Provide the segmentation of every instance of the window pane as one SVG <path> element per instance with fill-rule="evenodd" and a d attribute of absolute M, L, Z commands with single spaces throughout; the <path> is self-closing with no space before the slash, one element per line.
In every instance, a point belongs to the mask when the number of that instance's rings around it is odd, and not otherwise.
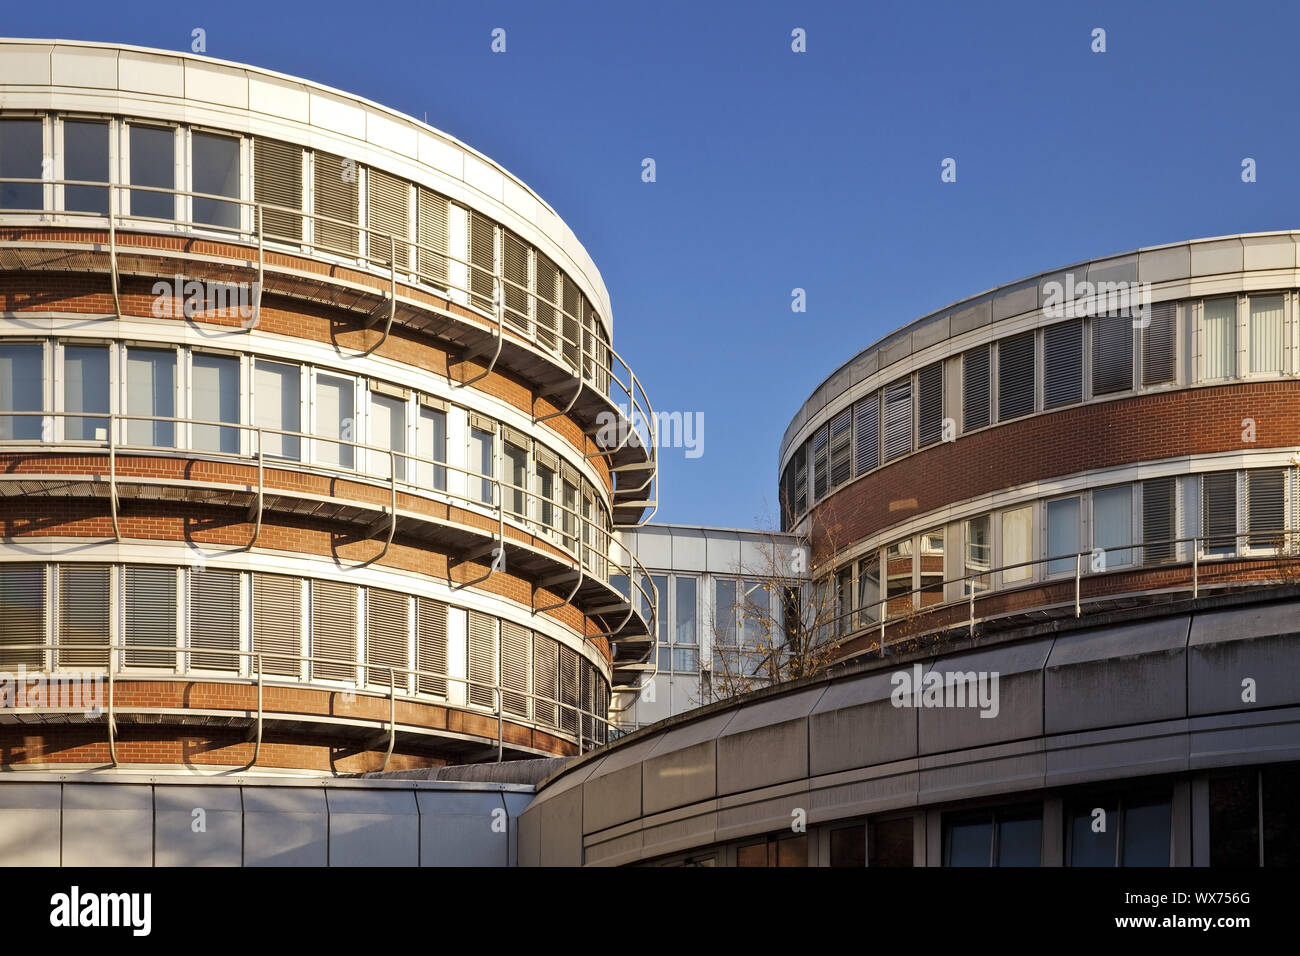
<path fill-rule="evenodd" d="M 920 596 L 921 606 L 925 607 L 941 603 L 943 599 L 943 586 L 945 562 L 945 531 L 941 528 L 922 534 L 920 540 L 921 550 L 919 562 L 919 585 L 922 589 Z"/>
<path fill-rule="evenodd" d="M 65 346 L 64 351 L 64 411 L 108 415 L 110 395 L 109 366 L 109 348 L 100 346 Z M 68 417 L 64 419 L 64 435 L 67 440 L 107 440 L 108 419 Z"/>
<path fill-rule="evenodd" d="M 1076 867 L 1110 867 L 1116 865 L 1116 833 L 1119 824 L 1118 809 L 1113 800 L 1108 800 L 1077 806 L 1073 812 L 1070 825 L 1070 856 L 1069 865 Z M 1103 812 L 1094 816 L 1096 809 Z"/>
<path fill-rule="evenodd" d="M 0 121 L 0 179 L 43 179 L 43 120 L 32 118 Z M 0 208 L 15 210 L 39 210 L 43 208 L 43 186 L 39 183 L 6 183 L 0 184 Z"/>
<path fill-rule="evenodd" d="M 770 617 L 770 594 L 759 581 L 747 580 L 740 583 L 741 592 L 738 597 L 738 640 L 740 644 L 755 647 L 759 641 L 767 642 Z"/>
<path fill-rule="evenodd" d="M 963 593 L 968 596 L 973 589 L 977 593 L 987 590 L 991 585 L 987 572 L 992 568 L 991 516 L 985 515 L 966 521 L 964 526 L 965 540 L 964 575 L 967 579 Z"/>
<path fill-rule="evenodd" d="M 1283 296 L 1252 296 L 1250 300 L 1250 372 L 1281 372 L 1283 365 Z"/>
<path fill-rule="evenodd" d="M 295 435 L 283 435 L 276 432 L 300 432 L 300 369 L 296 366 L 258 360 L 255 367 L 253 396 L 255 425 L 272 431 L 263 432 L 261 437 L 263 454 L 295 460 L 299 459 L 299 438 Z"/>
<path fill-rule="evenodd" d="M 1205 474 L 1202 478 L 1204 550 L 1208 554 L 1229 554 L 1235 551 L 1237 522 L 1237 475 L 1235 471 Z"/>
<path fill-rule="evenodd" d="M 1035 403 L 1035 333 L 1030 331 L 1003 339 L 998 342 L 998 421 L 1002 422 L 1033 412 Z"/>
<path fill-rule="evenodd" d="M 681 673 L 696 673 L 699 669 L 697 652 L 695 648 L 688 647 L 684 648 L 672 648 L 673 671 Z"/>
<path fill-rule="evenodd" d="M 1300 764 L 1267 765 L 1261 772 L 1261 784 L 1263 792 L 1263 865 L 1270 867 L 1300 867 Z"/>
<path fill-rule="evenodd" d="M 913 577 L 912 543 L 911 539 L 887 546 L 885 554 L 886 570 L 886 596 L 888 600 L 888 614 L 893 615 L 904 614 L 912 608 L 911 594 Z"/>
<path fill-rule="evenodd" d="M 173 130 L 132 125 L 129 134 L 130 162 L 130 181 L 132 185 L 168 189 L 175 189 L 175 135 Z M 132 189 L 130 195 L 131 215 L 161 219 L 173 219 L 175 215 L 174 196 L 170 193 Z"/>
<path fill-rule="evenodd" d="M 37 412 L 43 410 L 42 356 L 43 346 L 36 344 L 0 346 L 0 412 Z M 0 415 L 0 439 L 40 440 L 42 432 L 42 418 L 38 415 Z"/>
<path fill-rule="evenodd" d="M 786 837 L 776 841 L 776 866 L 781 867 L 806 867 L 808 858 L 807 835 L 792 837 Z"/>
<path fill-rule="evenodd" d="M 240 151 L 238 138 L 195 132 L 192 135 L 193 162 L 192 175 L 193 183 L 192 192 L 239 198 Z M 193 200 L 193 221 L 230 228 L 239 228 L 239 206 L 233 203 L 195 196 Z"/>
<path fill-rule="evenodd" d="M 153 421 L 152 418 L 175 418 L 175 385 L 176 355 L 174 351 L 131 349 L 127 355 L 127 415 L 139 417 L 128 420 L 128 444 L 161 447 L 174 447 L 174 423 L 166 421 Z"/>
<path fill-rule="evenodd" d="M 316 425 L 315 434 L 321 437 L 315 443 L 315 457 L 317 461 L 350 469 L 354 467 L 354 445 L 343 443 L 354 441 L 354 383 L 350 380 L 318 373 L 316 381 Z"/>
<path fill-rule="evenodd" d="M 1123 866 L 1151 866 L 1164 867 L 1169 865 L 1171 816 L 1171 802 L 1169 797 L 1126 806 L 1124 814 Z"/>
<path fill-rule="evenodd" d="M 421 406 L 418 427 L 419 457 L 427 461 L 446 463 L 447 437 L 446 412 L 440 409 Z M 421 485 L 441 491 L 446 491 L 446 468 L 421 462 L 419 481 Z"/>
<path fill-rule="evenodd" d="M 999 821 L 997 865 L 1002 867 L 1013 866 L 1041 866 L 1042 826 L 1041 809 L 1036 809 L 1023 815 L 1009 816 Z"/>
<path fill-rule="evenodd" d="M 539 461 L 536 466 L 536 478 L 538 486 L 539 506 L 539 521 L 548 528 L 555 525 L 554 503 L 556 486 L 554 470 Z"/>
<path fill-rule="evenodd" d="M 884 821 L 874 821 L 869 826 L 868 842 L 869 860 L 868 865 L 872 867 L 912 867 L 914 863 L 913 846 L 913 819 L 908 817 Z"/>
<path fill-rule="evenodd" d="M 234 423 L 239 423 L 239 361 L 236 357 L 197 354 L 193 355 L 193 419 Z M 196 449 L 238 453 L 240 444 L 238 429 L 207 425 L 194 425 L 193 430 L 193 442 Z"/>
<path fill-rule="evenodd" d="M 881 598 L 879 560 L 878 554 L 873 554 L 868 557 L 861 559 L 858 564 L 857 595 L 857 626 L 862 627 L 878 621 L 881 610 L 879 602 Z"/>
<path fill-rule="evenodd" d="M 1082 401 L 1082 371 L 1083 341 L 1081 320 L 1074 320 L 1047 327 L 1044 331 L 1044 408 L 1053 408 Z"/>
<path fill-rule="evenodd" d="M 107 123 L 66 120 L 63 124 L 63 178 L 67 180 L 109 183 L 109 127 Z M 109 205 L 107 188 L 88 186 L 64 186 L 63 208 L 67 210 L 89 212 L 107 216 Z"/>
<path fill-rule="evenodd" d="M 737 867 L 767 867 L 767 855 L 766 842 L 737 848 Z"/>
<path fill-rule="evenodd" d="M 485 477 L 481 479 L 471 480 L 471 495 L 477 497 L 479 501 L 488 504 L 493 503 L 493 483 L 487 479 L 493 475 L 493 435 L 490 431 L 471 427 L 469 437 L 469 469 Z"/>
<path fill-rule="evenodd" d="M 1246 472 L 1247 498 L 1247 525 L 1251 534 L 1248 541 L 1250 547 L 1257 548 L 1280 547 L 1283 543 L 1283 534 L 1285 530 L 1286 472 L 1282 469 L 1253 469 Z"/>
<path fill-rule="evenodd" d="M 526 490 L 528 470 L 528 453 L 526 449 L 507 441 L 503 444 L 506 473 L 504 479 L 511 487 L 505 488 L 506 507 L 508 512 L 518 518 L 525 516 L 526 500 Z"/>
<path fill-rule="evenodd" d="M 1049 557 L 1076 554 L 1080 549 L 1080 513 L 1079 509 L 1080 501 L 1078 496 L 1047 502 L 1047 551 Z M 1061 557 L 1048 563 L 1048 574 L 1074 572 L 1076 568 L 1076 557 Z"/>
<path fill-rule="evenodd" d="M 407 401 L 397 397 L 372 393 L 371 400 L 370 444 L 397 452 L 406 452 L 405 414 Z M 402 455 L 390 456 L 378 450 L 371 452 L 372 462 L 370 473 L 385 478 L 390 477 L 390 463 L 395 466 L 396 478 L 401 481 L 406 480 L 406 460 Z"/>
<path fill-rule="evenodd" d="M 1236 300 L 1232 298 L 1205 301 L 1203 308 L 1202 342 L 1203 379 L 1227 378 L 1235 375 L 1235 340 Z"/>
<path fill-rule="evenodd" d="M 1029 579 L 1032 575 L 1032 566 L 1024 563 L 1030 561 L 1032 546 L 1032 506 L 1005 512 L 1002 516 L 1002 554 L 1001 565 L 1009 570 L 1003 570 L 1002 576 L 1005 583 L 1017 582 Z M 1018 567 L 1009 567 L 1013 565 L 1022 565 Z"/>
<path fill-rule="evenodd" d="M 946 865 L 952 867 L 973 867 L 989 866 L 991 862 L 992 816 L 979 820 L 955 821 L 949 825 Z"/>
<path fill-rule="evenodd" d="M 1126 312 L 1118 315 L 1096 317 L 1092 321 L 1093 372 L 1092 377 L 1092 390 L 1094 395 L 1099 395 L 1129 390 L 1133 387 L 1132 361 L 1133 357 L 1133 318 Z"/>
<path fill-rule="evenodd" d="M 1221 772 L 1211 777 L 1209 784 L 1209 817 L 1210 867 L 1256 867 L 1260 864 L 1258 770 L 1249 770 Z"/>
<path fill-rule="evenodd" d="M 675 628 L 674 641 L 679 644 L 696 644 L 698 640 L 697 627 L 697 581 L 694 577 L 674 577 L 675 597 Z"/>
<path fill-rule="evenodd" d="M 840 868 L 866 866 L 866 831 L 865 824 L 835 829 L 830 832 L 830 866 Z"/>
<path fill-rule="evenodd" d="M 668 619 L 669 609 L 669 593 L 667 576 L 655 574 L 650 576 L 654 587 L 654 594 L 657 598 L 655 619 L 656 629 L 656 639 L 661 643 L 668 643 L 670 639 L 670 627 Z M 650 591 L 648 585 L 646 591 Z"/>
<path fill-rule="evenodd" d="M 1132 490 L 1128 485 L 1093 491 L 1093 547 L 1100 549 L 1108 549 L 1132 543 Z M 1132 562 L 1132 551 L 1125 550 L 1103 550 L 1100 558 L 1103 568 L 1123 566 Z"/>
<path fill-rule="evenodd" d="M 736 642 L 736 614 L 735 609 L 737 589 L 736 580 L 715 579 L 715 627 L 716 639 L 719 644 L 733 646 Z"/>

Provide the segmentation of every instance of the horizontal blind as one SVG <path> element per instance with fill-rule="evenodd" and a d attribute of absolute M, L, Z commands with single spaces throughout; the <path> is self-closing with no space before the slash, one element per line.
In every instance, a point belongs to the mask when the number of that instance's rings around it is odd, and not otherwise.
<path fill-rule="evenodd" d="M 311 583 L 311 657 L 331 659 L 326 661 L 312 661 L 311 677 L 352 681 L 356 681 L 357 623 L 357 588 L 353 585 L 314 579 Z"/>
<path fill-rule="evenodd" d="M 886 386 L 884 393 L 884 460 L 888 462 L 912 451 L 912 429 L 913 419 L 911 381 L 909 377 Z"/>
<path fill-rule="evenodd" d="M 560 696 L 559 681 L 559 644 L 556 640 L 536 633 L 533 639 L 533 688 L 537 698 L 535 702 L 535 720 L 544 726 L 557 727 L 557 702 Z"/>
<path fill-rule="evenodd" d="M 395 264 L 399 269 L 410 270 L 410 185 L 405 181 L 380 170 L 367 169 L 367 224 L 369 228 L 367 249 L 370 256 L 380 261 L 386 261 L 391 251 L 395 254 Z M 396 237 L 395 249 L 389 240 L 388 236 Z"/>
<path fill-rule="evenodd" d="M 1203 521 L 1202 532 L 1205 538 L 1204 546 L 1207 551 L 1227 552 L 1235 550 L 1237 526 L 1237 475 L 1235 471 L 1208 473 L 1202 476 Z"/>
<path fill-rule="evenodd" d="M 970 350 L 962 354 L 963 390 L 963 431 L 969 431 L 987 426 L 990 422 L 990 347 L 986 345 Z"/>
<path fill-rule="evenodd" d="M 468 652 L 469 704 L 491 708 L 495 706 L 496 698 L 493 688 L 497 683 L 497 658 L 498 646 L 497 619 L 483 613 L 470 610 L 468 614 Z"/>
<path fill-rule="evenodd" d="M 43 670 L 45 651 L 39 647 L 16 647 L 12 645 L 38 645 L 46 643 L 46 569 L 41 564 L 0 564 L 0 618 L 4 623 L 0 631 L 0 641 L 4 646 L 0 651 L 0 669 L 12 671 L 21 666 L 31 670 Z"/>
<path fill-rule="evenodd" d="M 439 286 L 445 286 L 448 282 L 449 222 L 448 201 L 445 197 L 419 186 L 418 192 L 417 225 L 417 240 L 421 247 L 419 251 L 419 271 L 422 279 Z"/>
<path fill-rule="evenodd" d="M 917 447 L 925 447 L 941 441 L 943 430 L 943 362 L 936 362 L 920 370 L 917 374 Z"/>
<path fill-rule="evenodd" d="M 301 240 L 303 235 L 302 216 L 285 210 L 300 210 L 304 208 L 303 185 L 303 151 L 301 147 L 274 140 L 259 138 L 254 143 L 254 197 L 256 202 L 282 208 L 263 209 L 263 229 L 266 236 L 278 239 Z"/>
<path fill-rule="evenodd" d="M 796 451 L 793 461 L 794 470 L 792 504 L 794 517 L 801 516 L 807 509 L 808 504 L 807 469 L 807 444 L 805 443 Z"/>
<path fill-rule="evenodd" d="M 490 220 L 476 213 L 471 213 L 469 234 L 470 286 L 472 304 L 484 310 L 490 311 L 495 308 L 496 244 L 496 225 Z"/>
<path fill-rule="evenodd" d="M 1148 307 L 1148 323 L 1142 333 L 1142 381 L 1145 386 L 1175 381 L 1176 373 L 1176 302 L 1159 302 Z"/>
<path fill-rule="evenodd" d="M 125 661 L 128 666 L 143 666 L 175 668 L 177 663 L 177 569 L 168 567 L 128 566 L 122 568 L 122 578 Z"/>
<path fill-rule="evenodd" d="M 1082 401 L 1083 329 L 1081 320 L 1072 320 L 1047 327 L 1044 331 L 1044 408 L 1049 409 Z"/>
<path fill-rule="evenodd" d="M 448 696 L 448 682 L 444 676 L 448 671 L 448 617 L 447 606 L 440 602 L 421 597 L 417 599 L 416 665 L 418 670 L 430 672 L 420 676 L 418 682 L 418 693 L 429 694 L 444 698 Z"/>
<path fill-rule="evenodd" d="M 858 476 L 879 467 L 879 393 L 873 393 L 854 404 L 854 475 Z"/>
<path fill-rule="evenodd" d="M 1133 386 L 1133 320 L 1126 312 L 1118 315 L 1096 316 L 1091 320 L 1092 340 L 1092 394 L 1099 395 L 1131 390 Z"/>
<path fill-rule="evenodd" d="M 581 694 L 581 702 L 583 726 L 583 739 L 588 742 L 594 742 L 595 720 L 594 716 L 595 704 L 595 669 L 588 660 L 582 659 L 580 664 Z"/>
<path fill-rule="evenodd" d="M 536 252 L 535 257 L 536 281 L 536 309 L 537 337 L 540 344 L 553 351 L 557 349 L 557 310 L 553 304 L 559 300 L 557 295 L 559 271 L 555 264 L 541 252 Z"/>
<path fill-rule="evenodd" d="M 531 654 L 532 634 L 528 629 L 507 621 L 501 621 L 501 677 L 503 708 L 506 713 L 525 718 L 530 714 L 529 699 L 531 668 Z"/>
<path fill-rule="evenodd" d="M 826 496 L 828 489 L 828 469 L 827 465 L 828 427 L 823 425 L 815 434 L 813 440 L 812 468 L 813 472 L 813 502 L 821 500 Z"/>
<path fill-rule="evenodd" d="M 77 644 L 101 644 L 105 649 L 85 649 L 59 650 L 57 666 L 92 666 L 103 667 L 108 665 L 107 645 L 110 639 L 110 568 L 106 565 L 75 564 L 58 566 L 58 643 L 62 646 Z"/>
<path fill-rule="evenodd" d="M 1034 412 L 1036 384 L 1035 355 L 1035 332 L 1029 331 L 1003 339 L 998 342 L 998 421 L 1002 422 Z"/>
<path fill-rule="evenodd" d="M 1171 560 L 1176 552 L 1176 546 L 1168 542 L 1176 536 L 1176 519 L 1175 501 L 1176 481 L 1172 476 L 1145 480 L 1142 484 L 1142 517 L 1143 563 L 1152 564 Z"/>
<path fill-rule="evenodd" d="M 530 273 L 529 266 L 529 247 L 519 236 L 508 230 L 503 230 L 503 273 L 505 281 L 505 302 L 506 308 L 505 321 L 526 332 L 530 325 L 529 305 Z"/>
<path fill-rule="evenodd" d="M 852 464 L 851 456 L 852 422 L 852 407 L 847 407 L 830 421 L 829 434 L 829 463 L 830 481 L 832 486 L 839 486 L 851 478 Z"/>
<path fill-rule="evenodd" d="M 1202 377 L 1206 379 L 1226 378 L 1235 376 L 1235 349 L 1236 299 L 1232 297 L 1205 301 L 1202 307 L 1201 335 Z"/>
<path fill-rule="evenodd" d="M 574 650 L 565 645 L 561 645 L 559 658 L 560 672 L 560 700 L 561 704 L 560 729 L 576 737 L 578 727 L 576 707 L 579 703 L 578 688 L 578 656 Z"/>
<path fill-rule="evenodd" d="M 190 650 L 190 663 L 194 668 L 227 671 L 237 671 L 240 667 L 240 657 L 233 652 L 240 650 L 240 613 L 241 573 L 236 571 L 206 569 L 190 571 L 188 588 L 189 612 L 187 623 L 187 645 Z M 207 653 L 210 651 L 219 651 L 227 653 Z"/>
<path fill-rule="evenodd" d="M 1251 296 L 1249 303 L 1250 326 L 1249 330 L 1250 354 L 1249 370 L 1254 373 L 1280 372 L 1283 368 L 1284 345 L 1283 296 Z"/>
<path fill-rule="evenodd" d="M 581 310 L 577 284 L 562 271 L 559 277 L 562 289 L 561 305 L 563 310 L 562 321 L 562 352 L 567 365 L 576 370 L 579 366 L 582 345 Z"/>
<path fill-rule="evenodd" d="M 359 193 L 357 168 L 351 160 L 345 168 L 343 157 L 317 151 L 314 155 L 314 214 L 319 217 L 314 220 L 315 245 L 337 252 L 355 253 L 358 249 L 358 231 L 349 224 L 356 223 L 359 217 Z"/>
<path fill-rule="evenodd" d="M 1246 471 L 1247 513 L 1250 547 L 1280 547 L 1284 542 L 1283 535 L 1286 529 L 1286 473 L 1283 468 L 1271 469 L 1254 469 Z"/>
<path fill-rule="evenodd" d="M 409 667 L 409 598 L 406 594 L 375 588 L 366 588 L 366 645 L 367 681 L 375 685 L 390 686 L 390 676 L 397 688 L 405 689 L 409 683 L 404 670 Z"/>
<path fill-rule="evenodd" d="M 269 674 L 296 677 L 300 675 L 301 635 L 301 580 L 285 575 L 253 574 L 253 651 L 262 654 L 262 670 Z"/>

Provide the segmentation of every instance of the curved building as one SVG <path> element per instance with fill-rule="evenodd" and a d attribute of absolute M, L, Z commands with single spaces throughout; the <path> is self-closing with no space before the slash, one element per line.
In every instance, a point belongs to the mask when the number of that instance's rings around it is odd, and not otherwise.
<path fill-rule="evenodd" d="M 646 521 L 656 507 L 656 454 L 637 427 L 653 415 L 637 376 L 613 348 L 609 295 L 588 253 L 553 210 L 517 178 L 459 141 L 382 106 L 290 76 L 184 54 L 89 42 L 0 42 L 0 551 L 0 743 L 6 768 L 121 765 L 332 773 L 404 769 L 532 755 L 578 754 L 606 740 L 612 691 L 635 687 L 648 665 L 654 603 L 651 585 L 614 530 Z"/>

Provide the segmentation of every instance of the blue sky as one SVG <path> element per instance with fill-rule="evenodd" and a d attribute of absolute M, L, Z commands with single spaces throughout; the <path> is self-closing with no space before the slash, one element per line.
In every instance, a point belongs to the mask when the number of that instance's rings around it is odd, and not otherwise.
<path fill-rule="evenodd" d="M 600 268 L 614 301 L 615 345 L 636 369 L 658 410 L 704 414 L 703 455 L 663 449 L 659 520 L 727 526 L 769 526 L 776 518 L 776 456 L 782 432 L 800 404 L 827 374 L 884 333 L 930 311 L 998 284 L 1081 259 L 1195 237 L 1300 227 L 1296 192 L 1300 131 L 1294 106 L 1294 48 L 1300 12 L 1295 3 L 730 3 L 330 3 L 312 3 L 310 18 L 268 2 L 207 4 L 64 2 L 6 5 L 5 35 L 112 41 L 188 51 L 193 27 L 206 29 L 208 54 L 304 77 L 365 96 L 428 121 L 491 156 L 534 188 L 571 225 Z M 957 159 L 957 182 L 939 181 L 944 157 Z M 491 53 L 491 30 L 506 29 L 507 53 Z M 1242 158 L 1257 160 L 1257 182 L 1241 182 Z M 791 52 L 791 30 L 806 29 L 807 53 Z M 791 312 L 791 289 L 806 289 L 807 312 Z M 1091 52 L 1091 31 L 1106 29 L 1106 53 Z M 657 182 L 641 182 L 644 157 L 655 158 Z"/>

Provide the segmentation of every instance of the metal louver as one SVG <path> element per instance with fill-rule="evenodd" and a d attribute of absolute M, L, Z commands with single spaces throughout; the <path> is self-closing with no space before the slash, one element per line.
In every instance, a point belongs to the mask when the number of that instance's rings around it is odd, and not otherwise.
<path fill-rule="evenodd" d="M 879 393 L 874 393 L 858 402 L 854 405 L 854 476 L 861 475 L 879 466 Z"/>
<path fill-rule="evenodd" d="M 987 426 L 990 422 L 990 346 L 986 345 L 970 350 L 962 354 L 963 394 L 963 431 L 969 431 Z"/>
<path fill-rule="evenodd" d="M 410 187 L 407 182 L 380 170 L 367 169 L 367 223 L 369 227 L 367 249 L 370 256 L 384 262 L 392 249 L 394 253 L 396 266 L 404 270 L 410 269 Z M 388 241 L 390 235 L 396 238 L 395 249 Z"/>
<path fill-rule="evenodd" d="M 594 742 L 595 720 L 594 716 L 595 706 L 595 669 L 587 659 L 580 659 L 580 666 L 582 722 L 583 729 L 582 736 L 584 742 L 588 744 Z"/>
<path fill-rule="evenodd" d="M 470 610 L 468 614 L 468 647 L 469 651 L 468 668 L 469 689 L 468 698 L 471 705 L 490 708 L 495 707 L 496 697 L 493 689 L 497 682 L 497 654 L 498 648 L 497 619 L 486 614 Z"/>
<path fill-rule="evenodd" d="M 253 594 L 253 651 L 262 654 L 262 671 L 268 674 L 298 677 L 300 673 L 301 637 L 301 579 L 286 576 L 255 573 L 252 578 Z"/>
<path fill-rule="evenodd" d="M 1202 522 L 1203 547 L 1208 552 L 1228 553 L 1235 550 L 1237 526 L 1237 475 L 1235 471 L 1208 473 L 1202 476 L 1202 501 L 1203 505 Z"/>
<path fill-rule="evenodd" d="M 1148 385 L 1172 382 L 1176 376 L 1176 302 L 1161 302 L 1148 306 L 1148 323 L 1142 333 L 1142 384 Z"/>
<path fill-rule="evenodd" d="M 561 271 L 559 277 L 562 288 L 561 304 L 564 312 L 562 319 L 562 353 L 566 364 L 577 372 L 579 365 L 582 336 L 579 316 L 581 315 L 577 286 L 574 281 Z"/>
<path fill-rule="evenodd" d="M 560 729 L 569 734 L 576 736 L 578 728 L 578 713 L 576 708 L 579 703 L 578 684 L 578 655 L 573 649 L 561 643 L 559 657 L 560 677 L 559 675 L 561 708 L 560 717 Z"/>
<path fill-rule="evenodd" d="M 419 186 L 418 191 L 417 228 L 417 240 L 421 247 L 419 251 L 419 273 L 423 280 L 439 286 L 445 286 L 448 281 L 449 225 L 448 201 L 445 197 Z"/>
<path fill-rule="evenodd" d="M 416 663 L 417 670 L 430 672 L 418 677 L 417 693 L 433 695 L 444 699 L 448 696 L 448 683 L 445 676 L 448 670 L 448 621 L 447 606 L 437 601 L 422 597 L 417 599 Z"/>
<path fill-rule="evenodd" d="M 1050 326 L 1044 330 L 1044 409 L 1050 409 L 1082 401 L 1083 329 L 1081 320 L 1076 319 Z"/>
<path fill-rule="evenodd" d="M 191 571 L 189 575 L 189 613 L 187 621 L 187 646 L 190 652 L 190 663 L 193 668 L 227 671 L 240 670 L 240 658 L 236 653 L 240 648 L 240 612 L 241 574 L 236 571 L 206 569 Z M 210 651 L 223 651 L 228 653 L 207 653 Z"/>
<path fill-rule="evenodd" d="M 469 234 L 470 288 L 472 305 L 489 312 L 495 310 L 496 260 L 496 225 L 490 220 L 476 213 L 471 213 Z"/>
<path fill-rule="evenodd" d="M 358 231 L 349 224 L 357 223 L 359 216 L 359 198 L 358 175 L 355 163 L 349 160 L 347 167 L 343 158 L 329 153 L 315 152 L 313 165 L 314 209 L 314 219 L 314 245 L 334 252 L 353 253 L 358 252 Z"/>
<path fill-rule="evenodd" d="M 263 229 L 266 236 L 273 239 L 300 241 L 303 236 L 303 216 L 284 210 L 300 210 L 304 207 L 303 184 L 303 151 L 301 147 L 273 140 L 258 138 L 254 145 L 254 200 L 277 208 L 263 208 Z"/>
<path fill-rule="evenodd" d="M 943 431 L 943 362 L 936 362 L 920 370 L 917 374 L 917 442 L 918 448 L 934 444 L 941 440 Z"/>
<path fill-rule="evenodd" d="M 311 657 L 331 659 L 326 661 L 312 661 L 311 677 L 351 681 L 356 681 L 357 627 L 357 590 L 354 585 L 322 580 L 311 580 Z"/>
<path fill-rule="evenodd" d="M 524 718 L 530 715 L 529 685 L 531 673 L 531 656 L 532 634 L 528 629 L 511 622 L 502 620 L 500 624 L 501 632 L 501 677 L 503 709 L 506 713 Z"/>
<path fill-rule="evenodd" d="M 911 382 L 911 378 L 905 378 L 888 385 L 884 391 L 884 460 L 888 462 L 912 451 L 912 428 L 913 420 Z"/>
<path fill-rule="evenodd" d="M 848 406 L 831 420 L 829 428 L 829 467 L 831 487 L 837 487 L 850 479 L 852 468 L 851 450 L 852 430 L 852 409 Z"/>
<path fill-rule="evenodd" d="M 827 447 L 828 443 L 828 427 L 824 425 L 815 433 L 812 442 L 813 493 L 813 503 L 822 499 L 826 496 L 828 489 Z"/>
<path fill-rule="evenodd" d="M 549 258 L 539 251 L 535 255 L 536 279 L 536 309 L 537 337 L 539 344 L 553 352 L 557 350 L 558 311 L 553 303 L 558 303 L 559 297 L 557 293 L 559 270 Z"/>
<path fill-rule="evenodd" d="M 559 676 L 559 655 L 560 645 L 556 640 L 536 633 L 533 639 L 533 688 L 536 695 L 534 719 L 540 724 L 553 728 L 557 726 L 558 707 L 556 702 L 560 699 Z"/>
<path fill-rule="evenodd" d="M 1092 335 L 1092 395 L 1099 395 L 1131 390 L 1133 386 L 1133 319 L 1126 312 L 1118 315 L 1094 317 L 1091 321 Z"/>
<path fill-rule="evenodd" d="M 1175 499 L 1176 481 L 1172 476 L 1145 480 L 1142 484 L 1142 518 L 1143 562 L 1147 565 L 1171 560 L 1176 552 L 1176 546 L 1168 542 L 1176 536 L 1175 511 Z"/>
<path fill-rule="evenodd" d="M 108 665 L 108 645 L 110 638 L 110 568 L 106 565 L 79 565 L 60 565 L 58 569 L 58 643 L 61 647 L 71 645 L 100 644 L 104 649 L 86 648 L 59 650 L 56 666 L 91 666 L 104 667 Z"/>
<path fill-rule="evenodd" d="M 176 668 L 177 662 L 177 569 L 169 567 L 148 567 L 127 565 L 122 569 L 122 577 L 125 659 L 125 665 Z"/>
<path fill-rule="evenodd" d="M 0 632 L 0 669 L 13 670 L 21 666 L 34 670 L 44 670 L 45 650 L 39 647 L 17 647 L 13 645 L 40 645 L 46 643 L 46 569 L 41 564 L 0 564 L 0 619 L 4 622 Z"/>
<path fill-rule="evenodd" d="M 366 681 L 373 685 L 390 686 L 390 682 L 400 689 L 407 689 L 409 678 L 405 671 L 409 666 L 409 613 L 410 599 L 406 594 L 375 588 L 366 588 Z"/>
<path fill-rule="evenodd" d="M 998 421 L 1002 422 L 1034 412 L 1036 382 L 1035 369 L 1035 333 L 1030 331 L 1003 339 L 998 342 Z"/>
<path fill-rule="evenodd" d="M 1251 548 L 1265 548 L 1281 546 L 1286 526 L 1285 516 L 1286 506 L 1286 471 L 1280 468 L 1274 469 L 1254 469 L 1246 471 L 1247 515 L 1249 536 L 1248 543 Z"/>
<path fill-rule="evenodd" d="M 530 300 L 529 261 L 529 247 L 520 237 L 508 230 L 503 230 L 503 273 L 505 281 L 505 320 L 526 333 L 530 326 L 529 304 Z"/>

